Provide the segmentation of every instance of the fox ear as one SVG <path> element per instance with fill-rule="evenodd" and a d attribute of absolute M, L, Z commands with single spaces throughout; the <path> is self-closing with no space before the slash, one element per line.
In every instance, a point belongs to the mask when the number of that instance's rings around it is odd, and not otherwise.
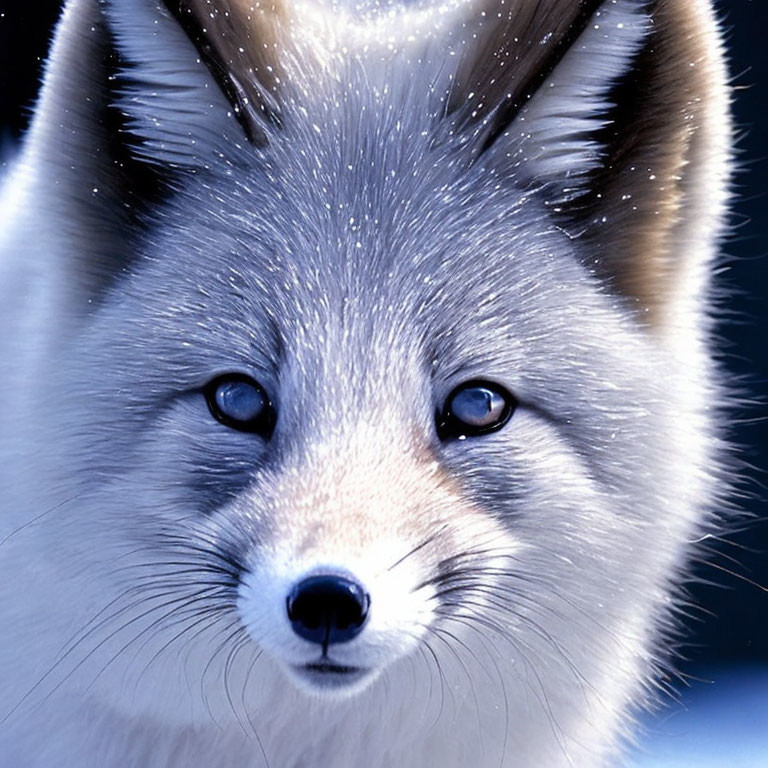
<path fill-rule="evenodd" d="M 115 149 L 120 145 L 138 159 L 162 168 L 200 170 L 223 158 L 233 161 L 246 143 L 265 144 L 270 129 L 278 122 L 276 67 L 270 59 L 279 13 L 276 7 L 262 8 L 256 19 L 234 10 L 241 0 L 216 0 L 215 9 L 203 0 L 68 0 L 57 34 L 37 111 L 44 123 L 61 125 L 65 130 L 53 139 L 52 155 L 67 149 L 73 155 L 86 156 L 94 141 Z"/>
<path fill-rule="evenodd" d="M 141 138 L 140 151 L 150 161 L 198 167 L 211 161 L 212 154 L 226 154 L 229 146 L 240 152 L 244 139 L 258 145 L 267 144 L 270 131 L 280 124 L 278 42 L 282 14 L 276 0 L 254 6 L 241 0 L 169 0 L 108 0 L 105 11 L 122 66 L 118 76 L 119 97 L 116 104 L 128 118 L 128 128 Z M 233 117 L 242 130 L 232 125 Z"/>
<path fill-rule="evenodd" d="M 476 58 L 467 57 L 458 74 L 454 96 L 456 115 L 475 125 L 478 161 L 496 173 L 511 174 L 542 196 L 558 223 L 583 243 L 589 267 L 655 321 L 670 317 L 678 323 L 680 304 L 703 290 L 720 229 L 728 188 L 730 126 L 726 71 L 717 25 L 708 0 L 605 0 L 599 1 L 543 0 L 517 4 L 507 20 L 479 38 Z M 475 105 L 467 118 L 466 107 L 461 102 Z"/>
<path fill-rule="evenodd" d="M 50 232 L 41 232 L 41 222 L 21 224 L 46 242 L 44 250 L 52 260 L 50 273 L 64 276 L 60 286 L 73 294 L 78 306 L 87 307 L 131 259 L 147 206 L 156 203 L 185 174 L 200 173 L 211 167 L 237 163 L 249 149 L 257 152 L 278 120 L 274 81 L 269 79 L 268 46 L 255 44 L 261 34 L 266 42 L 275 11 L 262 11 L 258 18 L 229 29 L 235 18 L 225 12 L 230 0 L 216 0 L 219 11 L 204 29 L 202 19 L 203 0 L 67 0 L 56 34 L 41 93 L 19 163 L 34 210 L 44 205 Z M 255 61 L 224 62 L 221 57 L 230 56 L 232 48 L 247 48 L 238 35 L 247 34 L 251 49 L 260 51 Z M 250 68 L 248 91 L 237 83 L 238 67 Z M 225 81 L 221 72 L 233 72 Z"/>

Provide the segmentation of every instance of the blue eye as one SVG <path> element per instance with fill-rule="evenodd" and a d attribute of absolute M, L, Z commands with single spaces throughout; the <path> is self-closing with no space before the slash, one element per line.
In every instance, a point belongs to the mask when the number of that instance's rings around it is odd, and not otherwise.
<path fill-rule="evenodd" d="M 437 420 L 438 433 L 441 439 L 464 436 L 475 436 L 489 433 L 501 429 L 509 420 L 517 405 L 516 399 L 503 388 L 496 384 L 484 381 L 469 381 L 458 386 L 449 395 Z"/>
<path fill-rule="evenodd" d="M 246 432 L 257 433 L 268 439 L 274 430 L 276 418 L 275 410 L 264 388 L 253 379 L 243 374 L 226 374 L 212 381 L 204 390 L 208 406 L 213 416 L 223 424 L 231 428 Z"/>

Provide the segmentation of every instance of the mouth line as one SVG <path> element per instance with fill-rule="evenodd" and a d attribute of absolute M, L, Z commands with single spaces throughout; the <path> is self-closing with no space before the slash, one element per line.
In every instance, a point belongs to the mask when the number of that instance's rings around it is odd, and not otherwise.
<path fill-rule="evenodd" d="M 302 669 L 316 673 L 342 675 L 351 675 L 360 674 L 366 671 L 363 667 L 359 667 L 335 664 L 327 660 L 304 664 Z"/>

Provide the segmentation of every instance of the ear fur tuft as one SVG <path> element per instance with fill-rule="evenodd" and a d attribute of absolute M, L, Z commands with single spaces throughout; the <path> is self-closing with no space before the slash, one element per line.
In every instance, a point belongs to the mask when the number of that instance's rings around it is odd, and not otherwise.
<path fill-rule="evenodd" d="M 286 26 L 287 12 L 280 0 L 270 0 L 255 3 L 250 0 L 218 0 L 214 3 L 203 0 L 164 0 L 165 4 L 196 47 L 200 56 L 227 97 L 248 138 L 258 144 L 265 144 L 271 129 L 280 125 L 280 109 L 281 61 L 277 52 L 287 44 L 280 32 Z"/>
<path fill-rule="evenodd" d="M 233 110 L 193 44 L 160 0 L 110 0 L 104 8 L 122 65 L 119 75 L 119 97 L 115 105 L 128 117 L 127 126 L 139 139 L 137 150 L 144 159 L 152 163 L 187 169 L 200 169 L 208 166 L 216 156 L 235 155 L 245 142 Z"/>
<path fill-rule="evenodd" d="M 514 110 L 511 123 L 501 135 L 487 137 L 488 155 L 485 162 L 500 166 L 541 191 L 549 205 L 559 206 L 586 192 L 590 173 L 600 166 L 602 149 L 596 138 L 597 132 L 608 123 L 612 89 L 629 70 L 648 33 L 649 21 L 642 2 L 635 0 L 618 0 L 604 5 L 593 14 L 579 36 L 556 62 L 545 62 L 544 76 L 533 92 L 520 92 L 511 100 L 505 98 L 500 111 Z M 552 44 L 546 35 L 539 45 Z M 527 79 L 534 80 L 532 72 Z"/>

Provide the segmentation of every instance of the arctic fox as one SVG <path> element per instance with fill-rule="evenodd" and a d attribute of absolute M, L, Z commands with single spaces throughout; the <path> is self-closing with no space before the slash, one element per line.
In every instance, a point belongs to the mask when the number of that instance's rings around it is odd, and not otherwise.
<path fill-rule="evenodd" d="M 0 607 L 0 763 L 3 768 L 460 768 L 592 768 L 621 765 L 638 711 L 654 703 L 664 683 L 681 577 L 693 542 L 710 526 L 721 489 L 720 385 L 710 342 L 711 280 L 728 197 L 731 134 L 727 79 L 720 31 L 709 0 L 463 0 L 345 4 L 315 0 L 68 0 L 59 26 L 31 129 L 0 195 L 1 416 Z"/>

